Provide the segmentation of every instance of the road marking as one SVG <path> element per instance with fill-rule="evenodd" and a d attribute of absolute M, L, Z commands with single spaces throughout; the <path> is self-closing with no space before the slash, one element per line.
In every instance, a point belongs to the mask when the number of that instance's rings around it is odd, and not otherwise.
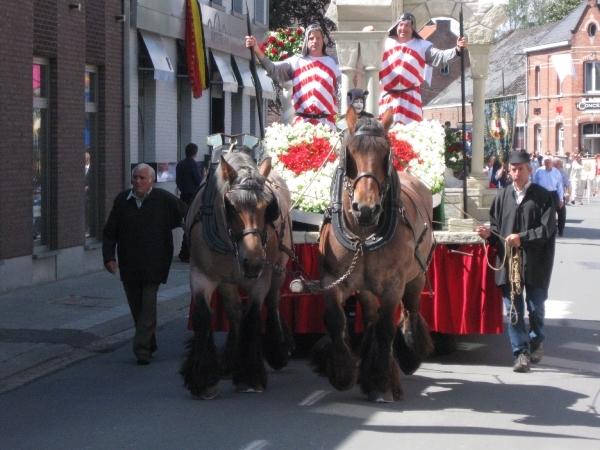
<path fill-rule="evenodd" d="M 269 445 L 269 441 L 265 440 L 257 440 L 252 442 L 248 445 L 247 446 L 242 448 L 241 450 L 260 450 L 265 448 Z"/>
<path fill-rule="evenodd" d="M 329 391 L 323 390 L 318 390 L 313 393 L 306 398 L 301 402 L 298 404 L 301 406 L 310 406 L 312 405 L 321 399 L 326 395 L 330 392 Z"/>
<path fill-rule="evenodd" d="M 600 351 L 600 346 L 592 344 L 588 344 L 576 342 L 570 342 L 560 346 L 563 348 L 586 351 L 595 352 Z"/>

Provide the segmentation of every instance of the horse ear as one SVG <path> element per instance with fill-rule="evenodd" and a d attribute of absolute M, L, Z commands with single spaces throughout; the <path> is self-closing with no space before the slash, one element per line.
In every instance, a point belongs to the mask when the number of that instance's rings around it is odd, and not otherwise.
<path fill-rule="evenodd" d="M 392 108 L 388 108 L 384 114 L 381 120 L 381 123 L 386 131 L 388 131 L 393 123 L 393 110 Z"/>
<path fill-rule="evenodd" d="M 224 181 L 229 181 L 230 184 L 233 184 L 238 175 L 236 170 L 228 163 L 222 155 L 220 157 L 221 176 Z"/>
<path fill-rule="evenodd" d="M 259 172 L 265 179 L 269 176 L 272 166 L 272 158 L 270 157 L 266 157 L 262 162 L 259 168 Z"/>
<path fill-rule="evenodd" d="M 352 105 L 350 105 L 347 111 L 345 116 L 346 122 L 348 126 L 348 130 L 350 134 L 354 134 L 355 130 L 355 125 L 358 119 L 358 117 L 356 113 L 356 111 Z"/>
<path fill-rule="evenodd" d="M 273 223 L 279 218 L 280 214 L 280 208 L 278 196 L 274 195 L 272 199 L 268 205 L 265 211 L 265 223 Z"/>

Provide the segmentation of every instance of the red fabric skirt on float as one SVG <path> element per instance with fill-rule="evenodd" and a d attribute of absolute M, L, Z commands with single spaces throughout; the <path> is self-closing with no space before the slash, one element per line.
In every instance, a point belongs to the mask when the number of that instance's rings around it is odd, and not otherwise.
<path fill-rule="evenodd" d="M 432 331 L 448 334 L 502 334 L 504 320 L 501 292 L 494 282 L 494 270 L 488 266 L 488 260 L 493 267 L 497 254 L 493 247 L 484 248 L 484 244 L 464 244 L 452 246 L 437 244 L 428 272 L 434 295 L 430 295 L 427 283 L 422 294 L 421 313 Z M 293 279 L 288 275 L 281 291 L 280 313 L 293 333 L 326 333 L 323 322 L 324 304 L 321 294 L 294 294 L 289 291 L 289 284 Z M 318 244 L 295 244 L 295 253 L 304 270 L 315 280 L 319 279 L 318 255 Z M 214 312 L 212 328 L 216 331 L 228 331 L 228 325 L 220 295 L 215 291 L 211 299 L 211 307 Z M 363 331 L 360 308 L 357 304 L 355 332 Z M 191 301 L 188 329 L 192 330 L 193 299 Z M 291 260 L 288 264 L 288 269 L 293 270 Z M 240 290 L 243 300 L 245 293 Z"/>

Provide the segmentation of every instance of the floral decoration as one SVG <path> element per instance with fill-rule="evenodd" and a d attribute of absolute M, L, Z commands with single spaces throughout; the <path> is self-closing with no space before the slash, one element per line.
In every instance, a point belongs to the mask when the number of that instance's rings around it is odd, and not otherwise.
<path fill-rule="evenodd" d="M 395 138 L 408 142 L 419 156 L 408 161 L 408 166 L 411 173 L 423 181 L 429 188 L 432 194 L 440 193 L 444 187 L 445 153 L 444 141 L 445 135 L 444 129 L 439 121 L 429 120 L 425 120 L 421 122 L 413 122 L 407 125 L 399 124 L 395 124 L 390 130 L 390 136 L 395 135 Z"/>
<path fill-rule="evenodd" d="M 269 57 L 270 61 L 282 61 L 295 54 L 301 53 L 304 39 L 304 28 L 286 28 L 284 29 L 280 28 L 275 31 L 269 31 L 266 36 L 268 38 L 259 45 L 262 52 Z"/>
<path fill-rule="evenodd" d="M 303 211 L 319 213 L 323 213 L 329 204 L 331 181 L 336 167 L 339 143 L 338 135 L 332 132 L 329 127 L 321 124 L 300 123 L 294 126 L 280 123 L 274 123 L 267 128 L 262 144 L 263 155 L 272 157 L 273 168 L 285 179 L 291 192 L 293 201 L 297 208 Z M 333 146 L 337 147 L 332 151 Z"/>
<path fill-rule="evenodd" d="M 296 208 L 308 212 L 323 213 L 329 205 L 331 181 L 335 171 L 340 143 L 339 136 L 323 124 L 300 123 L 296 125 L 274 123 L 267 128 L 262 144 L 263 157 L 271 156 L 273 167 L 286 181 Z M 398 171 L 408 170 L 424 182 L 433 194 L 441 192 L 444 184 L 445 157 L 444 136 L 444 129 L 438 121 L 422 121 L 405 125 L 397 124 L 390 130 L 389 134 L 396 160 L 394 165 Z"/>

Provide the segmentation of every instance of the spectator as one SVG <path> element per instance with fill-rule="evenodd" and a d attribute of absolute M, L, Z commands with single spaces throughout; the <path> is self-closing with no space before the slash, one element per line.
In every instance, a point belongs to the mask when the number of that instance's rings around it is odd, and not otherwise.
<path fill-rule="evenodd" d="M 557 211 L 564 206 L 564 191 L 562 177 L 559 171 L 553 165 L 553 157 L 549 155 L 545 155 L 543 158 L 543 167 L 537 169 L 535 178 L 533 182 L 540 185 L 549 191 L 555 204 L 555 208 Z"/>
<path fill-rule="evenodd" d="M 335 60 L 326 54 L 326 48 L 323 31 L 318 24 L 312 24 L 306 28 L 304 42 L 301 55 L 294 55 L 284 61 L 272 62 L 261 50 L 254 36 L 246 36 L 246 47 L 252 48 L 258 59 L 267 72 L 268 76 L 277 82 L 293 81 L 293 96 L 292 101 L 296 116 L 293 123 L 308 122 L 315 124 L 321 123 L 330 127 L 331 131 L 336 131 L 335 116 L 338 112 L 337 105 L 337 96 L 338 80 L 341 76 L 341 72 Z"/>
<path fill-rule="evenodd" d="M 562 206 L 557 210 L 558 218 L 557 224 L 558 234 L 559 237 L 562 237 L 566 223 L 566 219 L 567 211 L 566 204 L 568 203 L 570 194 L 570 183 L 569 179 L 567 175 L 563 169 L 563 163 L 561 159 L 555 157 L 554 162 L 554 166 L 559 172 L 561 176 L 562 183 L 563 189 L 563 202 Z"/>
<path fill-rule="evenodd" d="M 104 228 L 102 249 L 105 268 L 112 274 L 116 274 L 118 256 L 118 268 L 136 329 L 133 344 L 133 351 L 140 366 L 150 364 L 150 358 L 157 349 L 155 333 L 157 321 L 157 293 L 161 282 L 166 284 L 173 255 L 173 241 L 172 230 L 181 226 L 187 206 L 174 195 L 162 189 L 153 189 L 156 173 L 149 165 L 141 163 L 134 168 L 132 174 L 132 188 L 122 192 L 115 198 L 111 212 Z"/>
<path fill-rule="evenodd" d="M 193 143 L 189 143 L 185 149 L 186 158 L 180 161 L 176 167 L 176 183 L 177 187 L 180 192 L 180 199 L 189 206 L 194 195 L 202 181 L 202 175 L 198 164 L 195 159 L 198 152 L 198 146 Z M 182 241 L 181 248 L 178 257 L 183 262 L 189 262 L 190 254 L 187 235 L 185 235 Z"/>
<path fill-rule="evenodd" d="M 581 154 L 576 154 L 572 163 L 571 177 L 570 180 L 571 188 L 574 192 L 574 196 L 571 201 L 571 204 L 575 204 L 576 202 L 580 205 L 584 205 L 582 201 L 586 185 L 586 181 L 582 179 L 582 171 L 583 167 Z"/>
<path fill-rule="evenodd" d="M 543 354 L 545 307 L 552 272 L 555 249 L 554 235 L 556 224 L 556 213 L 553 200 L 547 190 L 530 181 L 531 168 L 530 163 L 530 155 L 525 151 L 513 151 L 509 157 L 509 164 L 513 185 L 497 193 L 490 209 L 490 227 L 478 226 L 477 233 L 497 248 L 498 254 L 496 265 L 496 282 L 501 289 L 504 302 L 509 315 L 508 332 L 515 361 L 513 367 L 513 371 L 522 373 L 530 371 L 530 363 L 537 363 L 541 361 Z M 514 291 L 512 273 L 509 267 L 514 268 L 506 259 L 513 256 L 518 257 L 522 259 L 520 278 L 524 289 Z M 527 331 L 524 319 L 525 300 L 529 317 L 529 331 Z M 505 248 L 511 249 L 511 254 L 507 256 Z"/>
<path fill-rule="evenodd" d="M 416 31 L 416 17 L 412 14 L 405 11 L 388 31 L 388 37 L 385 42 L 381 69 L 379 75 L 381 90 L 379 102 L 379 117 L 383 115 L 387 109 L 392 108 L 394 113 L 394 122 L 405 124 L 423 120 L 421 93 L 421 85 L 425 80 L 426 64 L 435 67 L 447 64 L 459 56 L 463 49 L 467 49 L 467 41 L 465 37 L 457 37 L 456 46 L 447 50 L 441 50 L 436 48 L 429 42 L 423 39 Z"/>

